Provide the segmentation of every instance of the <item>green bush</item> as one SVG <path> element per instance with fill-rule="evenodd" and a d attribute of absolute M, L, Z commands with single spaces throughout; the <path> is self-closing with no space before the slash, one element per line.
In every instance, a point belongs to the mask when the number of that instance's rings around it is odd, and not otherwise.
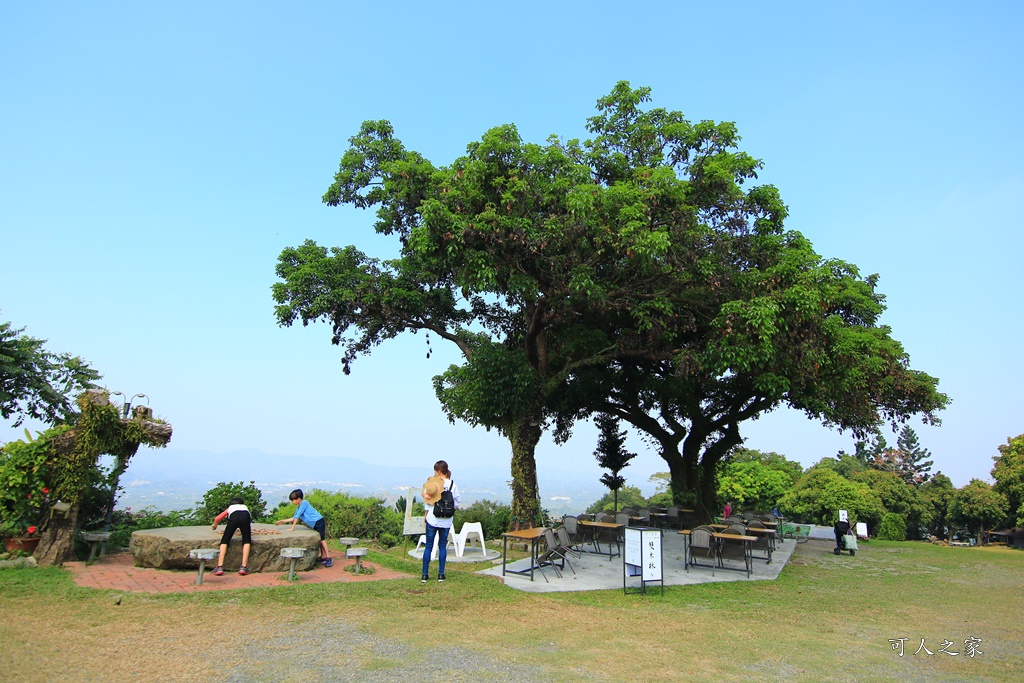
<path fill-rule="evenodd" d="M 617 500 L 618 504 L 618 511 L 626 507 L 645 507 L 649 504 L 638 487 L 632 486 L 623 486 L 618 492 Z M 591 514 L 608 509 L 609 511 L 614 507 L 615 501 L 615 496 L 614 492 L 610 491 L 601 498 L 586 509 L 587 514 Z"/>
<path fill-rule="evenodd" d="M 204 494 L 202 501 L 197 503 L 198 507 L 196 511 L 199 519 L 198 524 L 212 524 L 213 520 L 229 506 L 231 498 L 237 497 L 243 500 L 249 511 L 253 521 L 261 522 L 267 520 L 266 503 L 262 497 L 262 493 L 253 480 L 247 485 L 242 482 L 232 483 L 221 482 Z"/>
<path fill-rule="evenodd" d="M 382 545 L 396 545 L 401 542 L 403 527 L 403 515 L 397 512 L 393 507 L 385 505 L 383 499 L 368 497 L 357 497 L 344 492 L 336 492 L 332 493 L 317 489 L 305 492 L 305 500 L 324 517 L 328 538 L 355 537 L 363 539 L 373 539 Z M 295 505 L 282 502 L 271 516 L 273 520 L 286 519 L 294 516 Z"/>
<path fill-rule="evenodd" d="M 498 539 L 509 529 L 511 518 L 511 506 L 488 500 L 479 500 L 468 506 L 456 510 L 453 522 L 453 528 L 461 530 L 463 524 L 467 522 L 478 522 L 482 525 L 485 539 Z"/>
<path fill-rule="evenodd" d="M 885 513 L 882 519 L 877 536 L 878 540 L 901 541 L 906 541 L 907 527 L 905 519 L 901 516 L 895 513 Z"/>

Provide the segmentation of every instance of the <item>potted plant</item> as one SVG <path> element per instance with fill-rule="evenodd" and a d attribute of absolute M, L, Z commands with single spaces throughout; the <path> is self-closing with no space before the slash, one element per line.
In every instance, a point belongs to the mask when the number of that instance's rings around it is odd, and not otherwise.
<path fill-rule="evenodd" d="M 17 536 L 6 537 L 5 544 L 7 552 L 21 551 L 31 555 L 34 552 L 40 541 L 40 538 L 37 533 L 38 529 L 35 525 L 28 526 L 23 535 Z"/>

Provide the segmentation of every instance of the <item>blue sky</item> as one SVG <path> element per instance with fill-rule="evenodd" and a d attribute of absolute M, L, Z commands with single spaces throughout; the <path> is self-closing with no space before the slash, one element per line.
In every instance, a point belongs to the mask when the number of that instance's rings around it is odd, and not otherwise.
<path fill-rule="evenodd" d="M 429 361 L 422 336 L 399 339 L 357 362 L 345 378 L 327 326 L 281 329 L 275 325 L 270 288 L 279 251 L 306 238 L 389 257 L 393 246 L 372 232 L 372 214 L 320 204 L 348 141 L 365 119 L 389 118 L 404 143 L 439 164 L 447 164 L 493 125 L 516 123 L 524 139 L 541 142 L 551 133 L 580 138 L 596 101 L 621 79 L 653 88 L 654 105 L 683 111 L 688 118 L 736 121 L 746 151 L 766 162 L 760 180 L 777 185 L 791 212 L 787 227 L 805 233 L 822 255 L 852 261 L 865 273 L 878 273 L 889 307 L 883 319 L 908 349 L 913 367 L 937 376 L 953 401 L 938 429 L 913 423 L 922 443 L 957 486 L 988 476 L 998 445 L 1024 431 L 1021 253 L 1024 249 L 1024 147 L 1021 136 L 1024 5 L 1008 1 L 970 7 L 962 3 L 636 3 L 456 3 L 67 3 L 0 3 L 0 250 L 0 317 L 92 362 L 112 390 L 147 393 L 156 412 L 175 425 L 174 448 L 218 453 L 253 448 L 275 455 L 343 456 L 394 464 L 488 463 L 507 472 L 509 446 L 498 434 L 445 421 L 429 381 L 459 357 L 437 343 Z M 779 452 L 806 465 L 852 446 L 852 439 L 782 410 L 745 426 L 748 447 Z M 544 440 L 537 453 L 542 485 L 545 472 L 567 469 L 597 480 L 594 428 L 582 424 L 567 446 Z M 636 485 L 667 466 L 637 438 L 628 445 L 641 454 L 623 474 Z M 0 441 L 20 435 L 2 427 Z"/>

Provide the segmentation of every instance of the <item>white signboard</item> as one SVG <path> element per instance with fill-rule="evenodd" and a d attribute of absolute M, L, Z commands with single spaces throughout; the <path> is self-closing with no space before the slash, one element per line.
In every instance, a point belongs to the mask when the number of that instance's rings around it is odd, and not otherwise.
<path fill-rule="evenodd" d="M 403 535 L 409 536 L 426 534 L 426 521 L 424 516 L 417 515 L 414 519 L 412 515 L 412 510 L 415 499 L 413 493 L 416 489 L 409 488 L 408 493 L 409 497 L 406 502 L 406 506 L 403 530 Z"/>
<path fill-rule="evenodd" d="M 641 548 L 641 529 L 628 527 L 625 530 L 625 535 L 624 562 L 628 565 L 632 565 L 638 567 L 642 565 Z"/>
<path fill-rule="evenodd" d="M 641 542 L 642 572 L 641 577 L 643 581 L 662 581 L 662 538 L 660 530 L 646 530 L 641 532 Z"/>
<path fill-rule="evenodd" d="M 626 576 L 640 576 L 642 581 L 662 581 L 662 540 L 661 531 L 657 529 L 636 528 L 628 527 L 625 530 L 625 544 L 623 556 L 624 565 L 624 572 Z"/>

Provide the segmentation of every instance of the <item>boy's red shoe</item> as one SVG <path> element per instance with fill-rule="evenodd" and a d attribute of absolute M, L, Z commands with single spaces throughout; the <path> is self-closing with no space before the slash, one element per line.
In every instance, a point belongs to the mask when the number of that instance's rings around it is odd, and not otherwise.
<path fill-rule="evenodd" d="M 247 566 L 243 566 L 239 569 L 238 574 L 244 576 L 250 574 L 249 570 Z"/>
<path fill-rule="evenodd" d="M 213 569 L 212 574 L 216 576 L 221 576 L 225 573 L 222 566 L 218 566 Z"/>

